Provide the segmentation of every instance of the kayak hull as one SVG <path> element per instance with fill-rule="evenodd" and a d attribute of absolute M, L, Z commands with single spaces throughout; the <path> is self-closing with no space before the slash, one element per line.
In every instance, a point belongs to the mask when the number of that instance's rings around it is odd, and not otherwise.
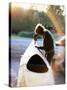
<path fill-rule="evenodd" d="M 24 86 L 24 87 L 27 86 L 37 86 L 48 85 L 52 85 L 56 82 L 54 82 L 54 78 L 52 70 L 48 62 L 44 56 L 45 56 L 45 52 L 42 52 L 42 53 L 34 46 L 34 42 L 33 40 L 25 52 L 23 56 L 21 56 L 21 59 L 19 71 L 18 75 L 17 86 L 21 87 Z M 27 67 L 29 66 L 27 66 L 29 63 L 30 59 L 33 60 L 33 61 L 30 62 L 32 62 L 32 65 L 34 65 L 34 68 L 36 64 L 37 62 L 37 65 L 40 65 L 40 61 L 37 61 L 40 59 L 37 59 L 37 56 L 41 58 L 42 62 L 41 61 L 41 65 L 43 61 L 44 62 L 46 67 L 44 67 L 43 66 L 44 70 L 44 72 L 41 66 L 40 68 L 38 72 L 38 70 L 39 66 L 38 68 L 37 66 L 36 69 L 33 69 L 32 70 L 32 66 L 31 69 Z M 35 56 L 34 60 L 33 59 L 33 56 Z M 47 69 L 45 69 L 46 68 L 47 66 Z M 34 62 L 34 64 L 33 63 Z"/>

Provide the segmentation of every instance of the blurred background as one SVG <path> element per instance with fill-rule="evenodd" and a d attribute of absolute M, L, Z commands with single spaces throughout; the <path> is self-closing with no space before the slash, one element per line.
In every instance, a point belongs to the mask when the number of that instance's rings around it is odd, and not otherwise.
<path fill-rule="evenodd" d="M 28 3 L 29 4 L 25 3 L 27 4 L 23 3 L 12 3 L 10 4 L 9 5 L 9 10 L 11 13 L 11 34 L 14 35 L 20 36 L 23 37 L 32 37 L 33 32 L 36 25 L 36 24 L 40 23 L 43 24 L 47 29 L 48 27 L 50 31 L 56 32 L 62 34 L 65 32 L 65 17 L 64 6 L 47 5 L 30 4 Z"/>
<path fill-rule="evenodd" d="M 54 37 L 55 42 L 62 38 L 64 35 L 65 37 L 65 9 L 63 5 L 51 5 L 37 4 L 21 3 L 9 3 L 9 27 L 10 25 L 9 30 L 9 46 L 10 50 L 9 51 L 10 55 L 9 64 L 9 86 L 15 87 L 17 83 L 18 71 L 19 71 L 20 61 L 21 55 L 23 55 L 26 49 L 29 45 L 33 38 L 33 37 L 35 26 L 39 23 L 43 24 L 45 28 L 51 31 Z M 65 76 L 57 74 L 55 80 L 56 78 L 56 84 L 61 84 L 65 83 Z M 63 48 L 64 48 L 64 46 L 62 47 L 60 46 L 59 48 L 57 45 L 56 50 L 57 54 L 59 52 L 64 52 Z M 41 41 L 41 37 L 39 37 L 40 42 Z"/>

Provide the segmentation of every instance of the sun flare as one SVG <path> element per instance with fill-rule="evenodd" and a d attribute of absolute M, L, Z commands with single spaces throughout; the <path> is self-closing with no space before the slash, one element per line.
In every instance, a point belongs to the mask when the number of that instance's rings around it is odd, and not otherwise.
<path fill-rule="evenodd" d="M 45 5 L 42 5 L 36 4 L 24 3 L 12 3 L 12 7 L 14 8 L 15 7 L 20 7 L 24 9 L 25 10 L 31 9 L 36 10 L 40 11 L 38 12 L 45 11 L 46 12 L 47 11 L 47 7 L 49 6 Z"/>
<path fill-rule="evenodd" d="M 30 4 L 20 3 L 12 3 L 12 7 L 20 7 L 24 9 L 29 9 L 31 5 Z"/>

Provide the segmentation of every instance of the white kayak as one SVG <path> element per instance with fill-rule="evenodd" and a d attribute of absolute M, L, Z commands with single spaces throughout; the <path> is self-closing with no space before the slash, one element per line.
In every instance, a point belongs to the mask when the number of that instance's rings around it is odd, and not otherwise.
<path fill-rule="evenodd" d="M 34 86 L 49 85 L 53 85 L 55 83 L 53 73 L 51 68 L 48 62 L 44 56 L 45 56 L 45 53 L 43 52 L 41 53 L 34 45 L 34 41 L 32 41 L 30 45 L 28 47 L 24 54 L 24 55 L 21 56 L 21 59 L 19 71 L 18 75 L 17 86 L 21 87 L 24 86 Z"/>

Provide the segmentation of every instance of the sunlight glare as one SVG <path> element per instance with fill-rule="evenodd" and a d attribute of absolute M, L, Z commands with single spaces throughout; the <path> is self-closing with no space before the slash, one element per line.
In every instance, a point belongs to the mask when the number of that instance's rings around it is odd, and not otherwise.
<path fill-rule="evenodd" d="M 20 3 L 12 3 L 12 7 L 20 7 L 24 9 L 29 9 L 30 8 L 30 4 Z"/>
<path fill-rule="evenodd" d="M 48 5 L 41 5 L 43 4 L 39 5 L 41 4 L 36 4 L 24 3 L 12 3 L 12 7 L 20 7 L 24 9 L 24 10 L 29 9 L 38 10 L 39 12 L 43 11 L 46 12 L 47 10 Z"/>

